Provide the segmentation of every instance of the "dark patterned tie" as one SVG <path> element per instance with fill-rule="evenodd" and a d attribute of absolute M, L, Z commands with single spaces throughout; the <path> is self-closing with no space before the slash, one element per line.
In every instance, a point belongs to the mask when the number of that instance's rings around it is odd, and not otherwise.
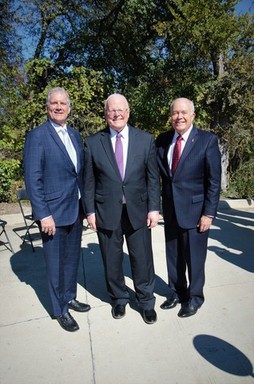
<path fill-rule="evenodd" d="M 122 178 L 122 180 L 124 175 L 123 158 L 123 147 L 121 137 L 122 137 L 121 133 L 117 133 L 116 137 L 115 150 L 115 156 L 116 160 L 119 170 L 120 174 Z"/>
<path fill-rule="evenodd" d="M 180 134 L 177 138 L 174 149 L 172 161 L 171 171 L 173 176 L 175 172 L 179 161 L 181 156 L 181 145 L 182 137 Z"/>

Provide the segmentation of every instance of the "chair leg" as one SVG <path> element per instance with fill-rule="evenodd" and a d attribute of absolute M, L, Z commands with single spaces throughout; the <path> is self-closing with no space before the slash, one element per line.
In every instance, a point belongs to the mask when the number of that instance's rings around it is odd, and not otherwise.
<path fill-rule="evenodd" d="M 32 239 L 28 228 L 24 236 L 23 241 L 23 245 L 26 241 L 26 237 L 28 236 L 30 244 L 31 244 L 32 250 L 34 253 L 35 251 Z"/>
<path fill-rule="evenodd" d="M 6 245 L 6 243 L 4 243 L 5 247 L 9 250 L 14 254 L 15 253 L 9 238 L 5 229 L 5 223 L 2 228 L 2 233 L 1 231 L 0 236 L 3 232 L 4 233 L 7 241 L 7 243 L 9 246 Z"/>

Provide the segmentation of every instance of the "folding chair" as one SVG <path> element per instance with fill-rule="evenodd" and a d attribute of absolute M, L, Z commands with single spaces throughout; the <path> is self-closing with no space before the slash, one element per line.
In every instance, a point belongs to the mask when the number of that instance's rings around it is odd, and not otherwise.
<path fill-rule="evenodd" d="M 4 246 L 14 254 L 14 251 L 8 236 L 6 231 L 5 228 L 5 227 L 7 223 L 5 220 L 0 219 L 0 237 L 3 233 L 4 234 L 7 241 L 0 241 L 0 244 L 4 245 Z"/>
<path fill-rule="evenodd" d="M 28 214 L 25 214 L 24 209 L 24 205 L 23 207 L 24 202 L 30 202 L 30 201 L 25 188 L 23 188 L 17 190 L 16 194 L 20 209 L 25 225 L 26 232 L 23 236 L 18 235 L 23 241 L 24 244 L 27 241 L 31 244 L 33 252 L 35 251 L 32 238 L 30 231 L 33 228 L 38 227 L 34 219 L 33 218 L 32 212 Z M 22 228 L 18 228 L 14 231 L 16 232 Z M 28 223 L 31 222 L 30 224 Z"/>

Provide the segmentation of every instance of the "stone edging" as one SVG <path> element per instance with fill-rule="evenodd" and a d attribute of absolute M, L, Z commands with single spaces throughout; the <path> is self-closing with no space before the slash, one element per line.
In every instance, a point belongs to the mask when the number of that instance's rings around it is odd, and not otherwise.
<path fill-rule="evenodd" d="M 226 199 L 224 200 L 220 200 L 219 203 L 218 210 L 237 209 L 247 209 L 254 208 L 254 200 L 250 199 Z"/>

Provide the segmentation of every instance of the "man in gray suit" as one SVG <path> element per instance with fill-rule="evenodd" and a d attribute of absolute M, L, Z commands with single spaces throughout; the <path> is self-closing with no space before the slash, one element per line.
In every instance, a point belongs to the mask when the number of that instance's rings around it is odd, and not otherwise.
<path fill-rule="evenodd" d="M 154 139 L 152 135 L 133 127 L 128 124 L 130 111 L 128 103 L 125 97 L 119 94 L 111 94 L 105 104 L 105 118 L 107 122 L 107 128 L 85 139 L 85 206 L 88 213 L 87 220 L 90 227 L 97 231 L 104 265 L 108 293 L 112 301 L 112 316 L 116 319 L 122 318 L 125 314 L 125 308 L 129 300 L 129 293 L 125 283 L 123 268 L 123 247 L 124 235 L 127 244 L 136 296 L 144 321 L 149 324 L 153 324 L 158 318 L 154 309 L 155 299 L 153 292 L 155 279 L 151 239 L 151 228 L 156 226 L 159 218 L 160 196 L 159 178 Z"/>
<path fill-rule="evenodd" d="M 193 123 L 195 115 L 194 106 L 191 100 L 184 98 L 178 98 L 171 103 L 171 114 L 173 130 L 160 134 L 156 140 L 157 148 L 157 156 L 162 182 L 162 200 L 166 246 L 166 256 L 168 271 L 169 291 L 167 299 L 161 306 L 162 309 L 172 309 L 180 302 L 182 306 L 177 316 L 184 318 L 194 315 L 204 302 L 205 263 L 209 230 L 216 213 L 220 194 L 221 160 L 218 144 L 218 139 L 213 133 L 198 129 Z M 188 281 L 186 277 L 186 269 L 188 273 Z"/>

